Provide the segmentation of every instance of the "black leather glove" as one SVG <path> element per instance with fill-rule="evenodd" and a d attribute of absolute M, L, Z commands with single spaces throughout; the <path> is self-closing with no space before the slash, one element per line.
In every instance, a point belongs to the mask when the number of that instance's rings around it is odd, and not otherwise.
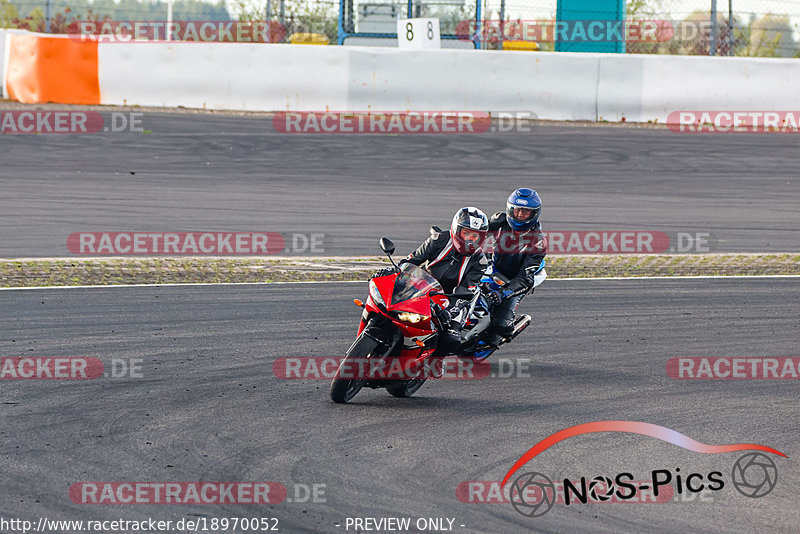
<path fill-rule="evenodd" d="M 432 309 L 436 316 L 441 328 L 445 330 L 449 328 L 452 318 L 447 310 L 437 305 L 433 305 Z"/>
<path fill-rule="evenodd" d="M 494 290 L 485 296 L 490 305 L 495 306 L 499 305 L 502 302 L 510 297 L 514 292 L 510 290 Z"/>
<path fill-rule="evenodd" d="M 497 306 L 502 302 L 503 298 L 501 291 L 497 290 L 493 290 L 488 293 L 485 297 L 489 305 L 493 306 Z"/>
<path fill-rule="evenodd" d="M 447 312 L 452 319 L 458 316 L 462 310 L 468 307 L 470 303 L 469 301 L 461 299 L 457 299 L 451 306 L 447 308 Z"/>

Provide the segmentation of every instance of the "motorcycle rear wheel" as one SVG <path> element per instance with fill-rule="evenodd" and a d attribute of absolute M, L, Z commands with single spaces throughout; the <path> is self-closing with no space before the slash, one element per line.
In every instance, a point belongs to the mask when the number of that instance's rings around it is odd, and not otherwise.
<path fill-rule="evenodd" d="M 340 378 L 340 374 L 345 367 L 345 362 L 349 362 L 348 366 L 350 370 L 367 368 L 363 366 L 352 363 L 360 359 L 366 360 L 378 345 L 377 341 L 367 336 L 362 334 L 353 344 L 347 352 L 339 367 L 336 374 L 332 380 L 330 390 L 330 396 L 331 400 L 337 403 L 347 403 L 361 390 L 366 382 L 366 380 L 358 377 L 350 378 Z"/>

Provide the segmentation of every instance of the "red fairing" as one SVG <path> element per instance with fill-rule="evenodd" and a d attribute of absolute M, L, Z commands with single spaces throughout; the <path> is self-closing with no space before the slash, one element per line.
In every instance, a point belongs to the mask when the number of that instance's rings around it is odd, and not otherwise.
<path fill-rule="evenodd" d="M 416 313 L 430 317 L 431 315 L 431 308 L 430 303 L 431 299 L 428 297 L 423 297 L 411 300 L 407 300 L 397 305 L 390 304 L 387 310 L 401 312 L 403 311 Z"/>
<path fill-rule="evenodd" d="M 397 274 L 390 275 L 373 279 L 373 282 L 377 287 L 380 294 L 383 298 L 385 303 L 390 304 L 393 290 Z"/>
<path fill-rule="evenodd" d="M 365 317 L 367 316 L 366 310 L 362 315 L 357 332 L 357 333 L 356 337 L 360 336 L 366 325 Z M 369 302 L 369 298 L 367 303 L 368 304 Z M 366 309 L 366 304 L 365 306 L 365 311 Z"/>
<path fill-rule="evenodd" d="M 443 308 L 447 308 L 449 305 L 449 301 L 447 297 L 443 295 L 432 295 L 431 300 L 439 306 Z M 470 289 L 474 289 L 473 285 Z"/>
<path fill-rule="evenodd" d="M 422 296 L 418 298 L 410 300 L 406 300 L 398 304 L 392 304 L 392 297 L 397 275 L 395 274 L 373 279 L 373 280 L 385 303 L 387 303 L 386 309 L 390 311 L 399 312 L 411 312 L 430 317 L 431 315 L 431 308 L 430 303 L 432 299 L 443 298 L 446 302 L 446 297 L 434 295 L 433 297 L 429 296 Z M 394 323 L 406 331 L 406 337 L 425 335 L 432 333 L 434 329 L 430 321 L 424 321 L 413 326 L 390 317 Z M 381 312 L 370 296 L 367 302 L 368 306 L 368 311 L 373 311 L 382 315 L 387 315 Z"/>
<path fill-rule="evenodd" d="M 370 283 L 375 285 L 365 302 L 358 329 L 358 335 L 362 334 L 370 317 L 376 315 L 388 318 L 397 328 L 402 338 L 402 344 L 395 360 L 409 376 L 413 376 L 436 349 L 436 338 L 437 324 L 432 316 L 432 302 L 446 309 L 449 299 L 440 293 L 441 287 L 436 280 L 427 275 L 418 278 L 406 272 L 374 278 Z M 419 322 L 401 321 L 397 315 L 403 312 L 412 313 L 426 317 Z M 376 288 L 386 306 L 379 305 L 372 296 Z M 400 301 L 396 303 L 392 302 L 392 296 Z M 406 278 L 398 279 L 401 275 Z"/>

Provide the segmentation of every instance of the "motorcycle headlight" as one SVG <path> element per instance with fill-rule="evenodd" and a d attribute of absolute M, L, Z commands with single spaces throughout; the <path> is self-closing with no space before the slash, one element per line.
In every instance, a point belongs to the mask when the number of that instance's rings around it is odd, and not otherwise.
<path fill-rule="evenodd" d="M 430 318 L 427 316 L 410 312 L 399 312 L 397 316 L 400 321 L 411 323 L 418 323 L 425 320 L 427 320 Z"/>
<path fill-rule="evenodd" d="M 385 307 L 386 305 L 376 285 L 373 281 L 370 281 L 369 286 L 369 291 L 370 295 L 375 302 Z"/>

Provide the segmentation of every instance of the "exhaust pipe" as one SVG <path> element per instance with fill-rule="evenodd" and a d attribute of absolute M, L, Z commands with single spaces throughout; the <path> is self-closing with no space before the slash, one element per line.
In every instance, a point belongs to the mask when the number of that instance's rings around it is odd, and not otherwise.
<path fill-rule="evenodd" d="M 523 331 L 531 324 L 532 320 L 531 315 L 525 314 L 515 321 L 514 328 L 510 337 L 510 339 L 513 339 Z"/>

